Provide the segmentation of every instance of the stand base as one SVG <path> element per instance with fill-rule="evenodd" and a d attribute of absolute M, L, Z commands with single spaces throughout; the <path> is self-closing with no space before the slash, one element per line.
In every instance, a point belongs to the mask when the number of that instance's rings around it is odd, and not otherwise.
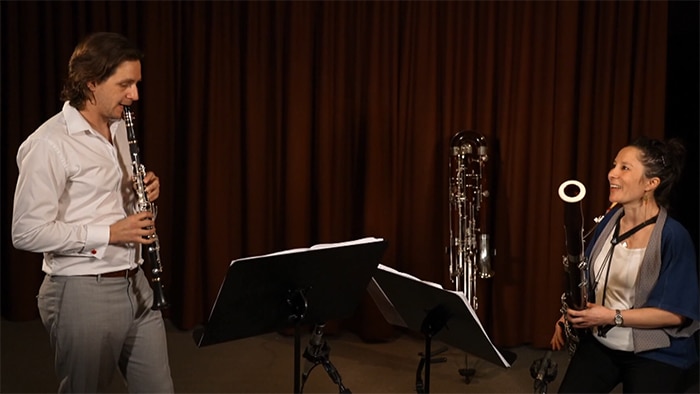
<path fill-rule="evenodd" d="M 463 368 L 458 370 L 459 374 L 465 378 L 465 384 L 469 384 L 476 373 L 476 369 L 474 368 L 469 368 L 469 353 L 465 353 L 464 356 L 464 360 L 465 368 Z"/>
<path fill-rule="evenodd" d="M 471 378 L 475 375 L 476 370 L 472 368 L 465 368 L 463 369 L 459 369 L 459 374 L 465 378 L 465 382 L 468 384 L 471 382 Z"/>

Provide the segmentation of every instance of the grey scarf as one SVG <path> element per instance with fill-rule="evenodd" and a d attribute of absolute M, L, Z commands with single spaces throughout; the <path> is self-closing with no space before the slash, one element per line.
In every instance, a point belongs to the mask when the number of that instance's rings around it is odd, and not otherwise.
<path fill-rule="evenodd" d="M 644 307 L 647 300 L 658 279 L 662 262 L 661 253 L 661 245 L 662 233 L 667 216 L 667 210 L 661 206 L 656 224 L 653 230 L 644 254 L 640 269 L 635 286 L 635 301 L 633 306 L 635 309 Z M 692 320 L 691 324 L 681 327 L 671 327 L 651 329 L 632 328 L 634 353 L 671 346 L 669 336 L 678 337 L 690 337 L 700 326 L 700 322 Z M 591 251 L 589 262 L 593 262 L 600 253 L 610 234 L 614 229 L 623 210 L 619 209 L 613 215 L 600 234 Z"/>

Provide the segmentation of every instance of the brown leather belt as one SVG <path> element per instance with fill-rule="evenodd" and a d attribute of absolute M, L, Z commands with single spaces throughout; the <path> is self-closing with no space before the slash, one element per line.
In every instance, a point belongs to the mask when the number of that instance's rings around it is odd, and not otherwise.
<path fill-rule="evenodd" d="M 116 271 L 112 272 L 104 273 L 96 275 L 90 275 L 93 276 L 97 276 L 109 278 L 120 278 L 133 277 L 136 273 L 138 271 L 139 267 L 137 266 L 136 268 L 129 270 L 125 269 L 125 270 Z"/>

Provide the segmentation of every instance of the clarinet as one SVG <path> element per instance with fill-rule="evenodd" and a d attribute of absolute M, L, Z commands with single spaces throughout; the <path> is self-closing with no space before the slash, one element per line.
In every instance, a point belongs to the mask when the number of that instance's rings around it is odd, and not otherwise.
<path fill-rule="evenodd" d="M 149 201 L 145 188 L 144 178 L 146 173 L 145 167 L 140 161 L 140 154 L 137 140 L 133 124 L 133 114 L 129 106 L 124 106 L 124 118 L 126 126 L 129 146 L 132 162 L 132 166 L 135 188 L 137 199 L 135 207 L 137 213 L 144 212 L 148 212 L 152 213 L 154 221 L 157 214 L 157 208 L 153 203 Z M 166 309 L 169 305 L 165 299 L 163 284 L 161 278 L 163 270 L 160 257 L 160 249 L 158 236 L 155 233 L 147 238 L 155 239 L 147 248 L 147 254 L 151 269 L 151 286 L 153 290 L 153 301 L 152 310 L 159 310 Z"/>

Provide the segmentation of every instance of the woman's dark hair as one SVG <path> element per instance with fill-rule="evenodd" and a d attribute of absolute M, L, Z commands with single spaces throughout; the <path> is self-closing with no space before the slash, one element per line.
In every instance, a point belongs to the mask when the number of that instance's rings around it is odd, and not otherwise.
<path fill-rule="evenodd" d="M 677 182 L 681 176 L 685 159 L 686 150 L 680 139 L 675 138 L 671 139 L 666 142 L 645 137 L 639 137 L 630 144 L 629 146 L 639 149 L 641 153 L 640 161 L 645 166 L 645 176 L 648 178 L 659 177 L 660 183 L 654 192 L 654 197 L 658 204 L 666 208 L 669 208 L 671 189 Z"/>
<path fill-rule="evenodd" d="M 94 98 L 88 86 L 89 82 L 101 83 L 113 75 L 119 65 L 125 61 L 140 61 L 143 57 L 142 52 L 123 36 L 117 33 L 101 32 L 90 35 L 77 45 L 70 59 L 68 69 L 68 75 L 61 93 L 61 100 L 68 100 L 72 106 L 80 110 L 84 109 L 86 101 Z"/>

